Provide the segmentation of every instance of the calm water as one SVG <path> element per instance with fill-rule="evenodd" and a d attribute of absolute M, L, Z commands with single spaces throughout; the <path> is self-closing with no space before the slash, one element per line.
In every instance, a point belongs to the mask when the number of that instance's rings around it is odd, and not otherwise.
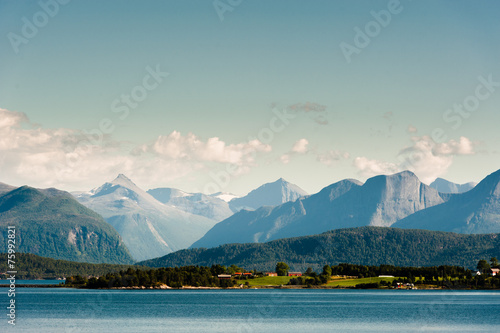
<path fill-rule="evenodd" d="M 57 285 L 61 283 L 64 283 L 64 280 L 16 280 L 16 284 L 19 285 L 25 284 L 34 285 L 39 285 L 37 284 L 46 285 Z M 11 283 L 7 280 L 3 279 L 4 280 L 0 280 L 0 285 L 3 284 L 7 284 Z"/>
<path fill-rule="evenodd" d="M 5 313 L 1 315 L 0 332 L 192 332 L 286 332 L 295 331 L 310 332 L 314 331 L 323 332 L 337 331 L 342 332 L 493 332 L 499 330 L 500 292 L 391 291 L 317 290 L 259 290 L 185 291 L 160 290 L 130 291 L 115 290 L 111 291 L 56 289 L 19 288 L 16 295 L 17 323 L 16 327 L 8 327 Z M 5 309 L 8 299 L 6 293 L 0 288 L 1 309 Z"/>

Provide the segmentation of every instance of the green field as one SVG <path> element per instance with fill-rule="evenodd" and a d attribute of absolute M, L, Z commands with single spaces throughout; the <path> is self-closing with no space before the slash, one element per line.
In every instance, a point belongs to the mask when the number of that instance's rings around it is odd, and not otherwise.
<path fill-rule="evenodd" d="M 391 282 L 398 278 L 387 278 L 371 277 L 373 278 L 349 279 L 340 279 L 329 282 L 326 286 L 337 287 L 335 286 L 344 287 L 353 287 L 358 284 L 367 283 L 374 283 L 383 281 L 387 281 Z M 253 279 L 243 280 L 239 280 L 243 284 L 248 281 L 250 286 L 266 286 L 270 285 L 274 286 L 285 285 L 294 277 L 283 276 L 278 277 L 261 277 Z"/>
<path fill-rule="evenodd" d="M 256 286 L 277 285 L 286 285 L 292 277 L 284 276 L 273 277 L 271 276 L 265 276 L 267 277 L 254 278 L 256 279 L 241 280 L 241 283 L 246 283 L 244 282 L 248 281 L 250 286 Z"/>
<path fill-rule="evenodd" d="M 398 278 L 389 278 L 385 277 L 383 278 L 377 277 L 374 277 L 370 278 L 351 279 L 339 280 L 335 280 L 328 283 L 327 286 L 351 287 L 353 287 L 357 285 L 357 284 L 368 283 L 374 283 L 384 281 L 388 281 L 392 283 L 393 279 L 394 280 Z"/>

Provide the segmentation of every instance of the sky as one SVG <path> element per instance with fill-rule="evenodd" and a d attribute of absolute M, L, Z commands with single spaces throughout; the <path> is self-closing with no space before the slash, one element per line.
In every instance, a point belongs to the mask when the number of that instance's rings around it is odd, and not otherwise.
<path fill-rule="evenodd" d="M 164 1 L 82 1 L 74 0 L 0 1 L 0 182 L 17 186 L 54 187 L 70 191 L 87 191 L 124 173 L 142 188 L 174 187 L 191 192 L 230 192 L 240 195 L 281 177 L 311 193 L 344 178 L 366 179 L 376 175 L 411 170 L 427 185 L 439 176 L 458 183 L 478 181 L 500 168 L 500 3 L 496 1 L 350 1 L 240 0 Z"/>

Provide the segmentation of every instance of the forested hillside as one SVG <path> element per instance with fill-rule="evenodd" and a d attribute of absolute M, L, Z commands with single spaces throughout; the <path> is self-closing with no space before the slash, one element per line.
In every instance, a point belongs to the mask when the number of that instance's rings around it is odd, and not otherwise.
<path fill-rule="evenodd" d="M 77 262 L 48 258 L 26 253 L 16 253 L 15 266 L 17 271 L 16 278 L 19 279 L 53 279 L 78 275 L 85 276 L 100 276 L 111 272 L 115 272 L 132 267 L 137 270 L 138 266 L 126 265 L 104 264 L 97 264 Z M 7 253 L 0 253 L 0 267 L 7 268 Z M 148 268 L 141 266 L 142 270 Z"/>
<path fill-rule="evenodd" d="M 210 266 L 216 264 L 228 266 L 235 265 L 248 269 L 273 270 L 276 263 L 282 261 L 287 262 L 293 270 L 304 271 L 308 266 L 318 270 L 326 264 L 336 264 L 345 262 L 353 264 L 370 265 L 422 266 L 455 265 L 473 269 L 481 258 L 500 257 L 500 238 L 498 234 L 470 235 L 422 230 L 408 230 L 380 227 L 362 227 L 334 230 L 318 235 L 284 239 L 264 243 L 230 244 L 208 249 L 203 248 L 183 250 L 159 258 L 141 262 L 140 264 L 152 267 L 167 267 L 197 265 Z"/>

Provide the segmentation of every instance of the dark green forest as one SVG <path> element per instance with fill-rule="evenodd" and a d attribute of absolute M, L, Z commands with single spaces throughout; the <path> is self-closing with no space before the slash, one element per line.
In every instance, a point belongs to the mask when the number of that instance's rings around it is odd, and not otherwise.
<path fill-rule="evenodd" d="M 498 260 L 493 256 L 491 266 L 483 259 L 478 262 L 476 270 L 473 271 L 459 266 L 451 266 L 447 265 L 427 267 L 400 267 L 389 265 L 372 266 L 358 265 L 344 263 L 332 266 L 324 265 L 322 272 L 318 274 L 309 268 L 303 277 L 298 277 L 290 280 L 289 285 L 321 285 L 327 283 L 331 276 L 343 276 L 361 278 L 366 278 L 384 276 L 389 276 L 398 277 L 391 283 L 380 283 L 358 284 L 354 288 L 374 288 L 395 286 L 399 283 L 409 283 L 417 286 L 428 285 L 442 288 L 455 289 L 500 289 L 500 275 L 492 276 L 489 267 L 498 267 Z M 477 270 L 482 274 L 476 275 Z"/>
<path fill-rule="evenodd" d="M 169 267 L 194 265 L 207 266 L 218 264 L 228 266 L 233 265 L 256 270 L 273 270 L 276 262 L 286 262 L 292 270 L 305 271 L 309 266 L 318 271 L 326 264 L 336 264 L 348 262 L 353 264 L 374 266 L 383 265 L 406 266 L 429 266 L 452 265 L 474 269 L 479 259 L 500 257 L 500 238 L 498 234 L 469 235 L 446 232 L 375 227 L 362 227 L 335 230 L 318 235 L 277 240 L 266 243 L 230 244 L 208 249 L 203 248 L 182 250 L 159 258 L 138 263 L 150 267 Z"/>
<path fill-rule="evenodd" d="M 126 269 L 130 267 L 145 269 L 148 267 L 139 267 L 130 265 L 98 264 L 75 262 L 42 257 L 33 254 L 21 253 L 17 253 L 14 261 L 17 272 L 16 277 L 19 279 L 54 279 L 76 275 L 87 276 L 98 276 Z M 0 253 L 0 272 L 7 270 L 7 253 Z"/>
<path fill-rule="evenodd" d="M 221 288 L 233 287 L 237 282 L 233 279 L 220 279 L 216 276 L 220 274 L 226 274 L 234 271 L 218 265 L 210 267 L 201 267 L 195 266 L 153 269 L 149 270 L 129 269 L 114 273 L 109 273 L 97 279 L 93 277 L 89 279 L 81 276 L 75 276 L 71 277 L 66 280 L 66 285 L 71 286 L 96 289 L 105 288 L 136 287 L 157 287 L 161 285 L 167 285 L 173 288 L 179 288 L 183 286 L 204 287 L 223 287 Z"/>

